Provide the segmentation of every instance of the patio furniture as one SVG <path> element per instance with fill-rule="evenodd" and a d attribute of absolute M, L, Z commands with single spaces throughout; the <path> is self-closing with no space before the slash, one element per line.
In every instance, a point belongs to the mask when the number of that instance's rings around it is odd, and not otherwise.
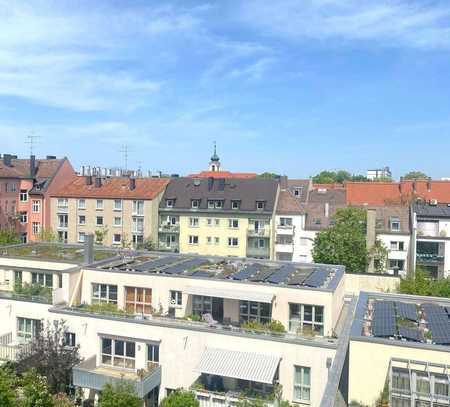
<path fill-rule="evenodd" d="M 202 320 L 207 323 L 211 327 L 217 326 L 218 322 L 219 321 L 214 320 L 211 314 L 210 313 L 206 313 L 202 315 Z"/>

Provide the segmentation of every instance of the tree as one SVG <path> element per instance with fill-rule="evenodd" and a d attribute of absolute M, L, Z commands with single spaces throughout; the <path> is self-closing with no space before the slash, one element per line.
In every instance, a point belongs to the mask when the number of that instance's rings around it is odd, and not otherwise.
<path fill-rule="evenodd" d="M 8 229 L 1 229 L 0 232 L 0 246 L 5 245 L 17 244 L 20 243 L 20 239 L 18 235 L 15 231 Z"/>
<path fill-rule="evenodd" d="M 329 171 L 325 170 L 314 176 L 312 179 L 314 183 L 319 184 L 343 183 L 346 181 L 368 181 L 367 177 L 357 174 L 352 174 L 345 170 L 340 170 L 336 172 L 334 171 Z"/>
<path fill-rule="evenodd" d="M 56 235 L 52 229 L 50 228 L 42 228 L 38 235 L 38 240 L 42 242 L 55 242 L 56 240 Z"/>
<path fill-rule="evenodd" d="M 450 298 L 450 278 L 438 280 L 433 280 L 426 272 L 419 268 L 418 268 L 414 274 L 414 275 L 400 281 L 400 293 L 407 294 L 425 296 L 430 296 Z"/>
<path fill-rule="evenodd" d="M 408 180 L 426 179 L 430 179 L 429 178 L 424 172 L 418 171 L 410 171 L 402 177 L 403 179 Z"/>
<path fill-rule="evenodd" d="M 143 243 L 141 246 L 143 247 L 138 247 L 138 249 L 142 249 L 143 248 L 148 251 L 152 251 L 156 250 L 156 245 L 154 241 L 153 241 L 151 237 L 148 237 Z"/>
<path fill-rule="evenodd" d="M 0 406 L 5 407 L 13 407 L 17 406 L 17 402 L 16 395 L 14 387 L 16 378 L 15 377 L 15 373 L 11 370 L 2 366 L 0 369 Z"/>
<path fill-rule="evenodd" d="M 103 387 L 98 407 L 141 407 L 142 401 L 138 396 L 133 385 L 129 382 L 125 381 L 122 381 L 112 386 L 109 382 Z"/>
<path fill-rule="evenodd" d="M 259 178 L 279 178 L 280 176 L 280 175 L 270 172 L 265 172 L 263 173 L 258 175 Z"/>
<path fill-rule="evenodd" d="M 72 401 L 66 394 L 62 393 L 59 393 L 53 396 L 53 407 L 74 407 L 74 403 Z"/>
<path fill-rule="evenodd" d="M 102 245 L 104 242 L 105 238 L 107 235 L 108 231 L 107 227 L 103 227 L 100 229 L 95 230 L 95 243 L 99 245 Z"/>
<path fill-rule="evenodd" d="M 335 224 L 327 229 L 318 233 L 314 241 L 313 254 L 313 258 L 316 263 L 336 264 L 345 265 L 347 272 L 360 272 L 365 271 L 368 263 L 368 252 L 366 246 L 366 211 L 360 208 L 350 207 L 339 209 L 333 217 Z"/>
<path fill-rule="evenodd" d="M 313 182 L 319 184 L 324 184 L 335 183 L 336 181 L 336 173 L 332 171 L 323 171 L 318 174 L 312 178 Z"/>
<path fill-rule="evenodd" d="M 381 241 L 377 239 L 373 247 L 369 251 L 369 258 L 374 260 L 375 272 L 379 273 L 383 273 L 385 270 L 389 251 L 385 244 Z"/>
<path fill-rule="evenodd" d="M 65 336 L 67 329 L 63 321 L 53 321 L 52 323 L 48 322 L 46 326 L 30 344 L 30 348 L 20 354 L 18 359 L 17 370 L 19 373 L 24 372 L 31 368 L 35 369 L 37 373 L 47 378 L 48 386 L 53 394 L 66 391 L 71 382 L 72 368 L 80 362 L 79 350 L 79 346 L 71 347 L 65 345 Z"/>
<path fill-rule="evenodd" d="M 19 405 L 22 407 L 53 407 L 53 399 L 48 387 L 47 383 L 44 377 L 38 375 L 35 370 L 31 369 L 23 374 L 20 384 L 22 390 L 23 396 Z"/>
<path fill-rule="evenodd" d="M 199 407 L 200 405 L 198 400 L 196 400 L 195 396 L 192 392 L 181 389 L 177 389 L 168 396 L 161 401 L 160 407 Z"/>

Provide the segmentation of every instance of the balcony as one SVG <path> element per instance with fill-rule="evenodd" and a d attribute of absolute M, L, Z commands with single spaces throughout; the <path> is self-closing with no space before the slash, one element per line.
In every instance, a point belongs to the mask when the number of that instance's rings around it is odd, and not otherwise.
<path fill-rule="evenodd" d="M 292 236 L 294 233 L 294 226 L 292 225 L 282 225 L 278 224 L 276 227 L 276 231 L 277 235 L 288 235 Z"/>
<path fill-rule="evenodd" d="M 102 365 L 98 366 L 96 362 L 96 356 L 94 355 L 73 368 L 73 385 L 77 387 L 86 388 L 98 391 L 101 391 L 105 384 L 109 383 L 114 384 L 126 380 L 134 385 L 137 395 L 141 398 L 143 398 L 161 383 L 161 366 L 158 364 L 149 364 L 148 369 L 135 371 L 133 370 L 118 369 Z"/>
<path fill-rule="evenodd" d="M 67 229 L 68 227 L 68 223 L 59 223 L 57 227 L 58 231 L 60 229 Z"/>
<path fill-rule="evenodd" d="M 276 252 L 289 253 L 293 253 L 294 249 L 294 245 L 293 242 L 287 243 L 289 242 L 283 241 L 276 241 L 276 246 L 275 248 Z"/>
<path fill-rule="evenodd" d="M 161 224 L 159 227 L 159 232 L 164 233 L 179 233 L 180 228 L 179 225 L 180 224 Z"/>
<path fill-rule="evenodd" d="M 247 236 L 250 237 L 270 238 L 270 229 L 268 228 L 255 229 L 253 228 L 248 228 L 247 231 Z"/>
<path fill-rule="evenodd" d="M 234 407 L 240 403 L 245 400 L 255 400 L 250 398 L 242 396 L 235 392 L 228 392 L 224 393 L 205 390 L 196 390 L 192 390 L 200 404 L 200 407 L 215 407 L 219 406 L 224 407 Z M 275 405 L 273 401 L 263 401 L 265 407 L 274 407 Z"/>
<path fill-rule="evenodd" d="M 0 298 L 5 299 L 9 299 L 19 301 L 33 302 L 37 303 L 46 304 L 53 304 L 53 291 L 50 289 L 47 290 L 43 289 L 38 295 L 34 295 L 32 290 L 26 290 L 20 293 L 9 291 L 0 291 Z"/>
<path fill-rule="evenodd" d="M 69 209 L 68 206 L 57 206 L 57 213 L 68 213 Z"/>
<path fill-rule="evenodd" d="M 269 247 L 258 248 L 253 246 L 252 246 L 250 242 L 247 247 L 246 254 L 247 257 L 254 258 L 267 258 L 267 260 L 270 256 L 270 252 Z"/>
<path fill-rule="evenodd" d="M 30 343 L 24 342 L 13 342 L 12 337 L 12 333 L 8 333 L 0 336 L 0 361 L 8 361 L 13 362 L 18 360 L 18 357 L 21 353 L 26 352 L 30 349 Z"/>
<path fill-rule="evenodd" d="M 434 253 L 418 253 L 416 254 L 417 260 L 418 262 L 429 263 L 443 263 L 446 256 Z"/>

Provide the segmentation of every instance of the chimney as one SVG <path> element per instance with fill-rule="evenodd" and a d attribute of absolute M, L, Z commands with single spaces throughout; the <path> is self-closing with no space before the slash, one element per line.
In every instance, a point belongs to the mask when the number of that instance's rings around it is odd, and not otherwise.
<path fill-rule="evenodd" d="M 376 240 L 376 209 L 367 209 L 367 216 L 366 239 L 366 245 L 368 252 L 374 247 Z M 374 262 L 373 258 L 369 260 L 367 268 L 367 272 L 372 273 L 375 271 Z"/>
<path fill-rule="evenodd" d="M 11 166 L 11 162 L 12 156 L 9 154 L 5 154 L 4 153 L 3 158 L 4 165 L 9 167 Z"/>
<path fill-rule="evenodd" d="M 208 191 L 211 191 L 213 187 L 214 182 L 214 178 L 212 177 L 208 177 Z"/>
<path fill-rule="evenodd" d="M 84 263 L 87 264 L 92 264 L 94 260 L 94 235 L 92 234 L 88 234 L 85 236 L 84 247 Z"/>
<path fill-rule="evenodd" d="M 428 192 L 431 192 L 432 186 L 431 180 L 429 178 L 427 181 L 427 188 Z"/>
<path fill-rule="evenodd" d="M 55 160 L 57 157 L 53 155 L 47 155 L 46 158 L 48 160 Z"/>
<path fill-rule="evenodd" d="M 325 203 L 324 214 L 327 219 L 329 216 L 329 203 L 327 202 Z"/>
<path fill-rule="evenodd" d="M 414 181 L 413 180 L 412 185 L 413 193 L 416 193 L 416 182 Z"/>
<path fill-rule="evenodd" d="M 87 175 L 85 178 L 85 181 L 86 185 L 92 185 L 92 177 L 91 175 Z"/>
<path fill-rule="evenodd" d="M 30 157 L 30 177 L 33 178 L 34 178 L 36 171 L 36 162 L 35 157 L 36 156 L 32 155 Z"/>
<path fill-rule="evenodd" d="M 100 188 L 102 185 L 102 180 L 101 178 L 97 176 L 95 179 L 95 187 Z"/>
<path fill-rule="evenodd" d="M 134 190 L 135 190 L 136 186 L 136 179 L 134 177 L 130 177 L 129 182 L 129 187 L 131 191 Z"/>

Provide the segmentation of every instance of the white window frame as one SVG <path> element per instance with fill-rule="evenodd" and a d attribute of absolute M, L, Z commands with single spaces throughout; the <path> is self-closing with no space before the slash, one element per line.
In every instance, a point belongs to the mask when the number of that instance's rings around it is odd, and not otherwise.
<path fill-rule="evenodd" d="M 256 201 L 256 209 L 259 210 L 264 210 L 265 208 L 265 202 L 263 201 Z"/>
<path fill-rule="evenodd" d="M 191 208 L 196 209 L 198 209 L 200 206 L 200 200 L 196 199 L 192 199 L 191 202 Z"/>
<path fill-rule="evenodd" d="M 122 217 L 120 216 L 115 216 L 113 222 L 113 226 L 116 227 L 121 227 L 122 225 Z M 115 222 L 118 220 L 119 220 L 119 222 Z"/>
<path fill-rule="evenodd" d="M 193 227 L 198 228 L 199 226 L 199 218 L 197 217 L 190 217 L 189 220 L 189 227 Z"/>
<path fill-rule="evenodd" d="M 84 232 L 78 232 L 78 242 L 80 243 L 84 243 L 86 238 L 86 233 Z"/>
<path fill-rule="evenodd" d="M 20 202 L 27 202 L 28 200 L 28 190 L 24 189 L 21 189 L 20 192 L 19 198 Z"/>
<path fill-rule="evenodd" d="M 394 232 L 399 232 L 401 229 L 401 223 L 399 218 L 393 217 L 391 218 L 390 219 L 390 230 Z M 395 223 L 399 227 L 393 227 Z"/>
<path fill-rule="evenodd" d="M 92 287 L 91 300 L 92 304 L 104 303 L 108 303 L 117 304 L 118 290 L 118 286 L 116 285 L 110 284 L 96 283 L 92 283 Z M 111 290 L 114 286 L 116 289 L 116 298 L 111 298 Z M 102 297 L 102 288 L 106 288 L 106 296 Z"/>
<path fill-rule="evenodd" d="M 323 305 L 309 304 L 297 303 L 289 302 L 288 306 L 289 318 L 289 324 L 288 328 L 289 332 L 297 333 L 299 330 L 302 334 L 305 326 L 311 327 L 311 333 L 314 333 L 319 336 L 323 336 L 325 328 L 324 324 L 325 318 L 325 308 Z M 291 306 L 299 306 L 299 317 L 292 317 Z M 322 322 L 316 320 L 316 308 L 320 308 L 318 307 L 322 308 Z M 311 307 L 311 321 L 305 319 L 305 307 Z M 316 327 L 320 328 L 320 332 L 317 333 Z M 296 326 L 295 330 L 292 326 Z"/>
<path fill-rule="evenodd" d="M 220 226 L 220 218 L 215 218 L 214 223 L 216 227 Z"/>
<path fill-rule="evenodd" d="M 57 207 L 60 208 L 67 208 L 68 206 L 68 199 L 66 198 L 58 198 L 57 201 Z"/>
<path fill-rule="evenodd" d="M 26 211 L 21 211 L 19 214 L 19 219 L 21 224 L 26 224 L 28 221 L 28 215 Z"/>
<path fill-rule="evenodd" d="M 96 210 L 103 210 L 104 208 L 104 203 L 103 199 L 97 199 L 96 202 Z"/>
<path fill-rule="evenodd" d="M 311 400 L 311 367 L 300 366 L 294 365 L 294 371 L 293 400 L 294 402 L 310 404 Z M 308 373 L 309 379 L 309 384 L 305 383 L 305 371 L 309 372 Z M 302 398 L 296 398 L 296 390 L 298 390 Z M 300 380 L 299 382 L 296 382 L 297 372 L 299 372 Z M 306 393 L 309 397 L 304 397 Z"/>
<path fill-rule="evenodd" d="M 199 243 L 199 236 L 197 235 L 189 235 L 188 240 L 188 244 L 193 245 L 198 245 Z M 196 239 L 196 243 L 195 241 Z"/>
<path fill-rule="evenodd" d="M 228 247 L 232 247 L 234 248 L 239 247 L 239 238 L 237 237 L 228 237 Z"/>
<path fill-rule="evenodd" d="M 104 217 L 102 216 L 96 216 L 96 226 L 104 226 Z M 101 223 L 99 223 L 99 219 L 101 219 Z"/>
<path fill-rule="evenodd" d="M 132 215 L 135 216 L 144 216 L 144 200 L 134 200 L 132 204 Z"/>
<path fill-rule="evenodd" d="M 166 207 L 169 208 L 173 208 L 174 206 L 174 200 L 172 199 L 167 199 L 166 202 Z"/>
<path fill-rule="evenodd" d="M 236 200 L 232 200 L 231 203 L 231 208 L 234 210 L 239 210 L 240 208 L 240 201 Z"/>
<path fill-rule="evenodd" d="M 228 219 L 228 227 L 232 229 L 238 229 L 239 227 L 239 219 Z"/>
<path fill-rule="evenodd" d="M 39 200 L 32 200 L 32 213 L 40 213 L 41 207 L 41 201 Z"/>
<path fill-rule="evenodd" d="M 215 245 L 219 245 L 220 243 L 220 238 L 218 237 L 214 237 L 214 243 Z"/>
<path fill-rule="evenodd" d="M 174 306 L 182 306 L 182 291 L 176 290 L 170 290 L 170 294 L 171 304 L 169 304 L 173 307 Z"/>
<path fill-rule="evenodd" d="M 36 337 L 41 329 L 42 328 L 40 320 L 32 319 L 31 318 L 17 317 L 17 336 L 26 340 L 29 340 Z M 23 325 L 25 329 L 21 329 L 21 321 L 23 321 Z"/>
<path fill-rule="evenodd" d="M 32 234 L 34 235 L 38 235 L 40 233 L 41 229 L 41 223 L 39 222 L 32 222 Z"/>
<path fill-rule="evenodd" d="M 113 236 L 113 244 L 121 244 L 122 242 L 122 235 L 118 233 L 114 233 Z M 118 237 L 119 237 L 119 240 L 115 239 Z"/>
<path fill-rule="evenodd" d="M 79 215 L 78 218 L 78 225 L 82 226 L 85 225 L 86 225 L 86 216 L 84 215 Z M 82 222 L 81 220 L 83 217 L 84 221 Z"/>
<path fill-rule="evenodd" d="M 84 199 L 78 199 L 77 204 L 77 209 L 80 210 L 85 210 L 86 208 L 86 200 Z"/>
<path fill-rule="evenodd" d="M 119 339 L 114 339 L 107 337 L 101 337 L 101 363 L 102 365 L 134 371 L 136 364 L 136 343 L 132 341 L 126 341 Z M 111 354 L 103 352 L 103 340 L 107 340 L 111 341 Z M 123 355 L 116 354 L 116 342 L 122 342 L 124 351 L 123 350 Z M 128 350 L 127 348 L 134 349 L 134 357 L 127 356 Z M 110 358 L 110 363 L 104 362 Z"/>
<path fill-rule="evenodd" d="M 114 202 L 114 211 L 122 211 L 123 207 L 123 201 L 120 199 L 115 199 Z"/>

